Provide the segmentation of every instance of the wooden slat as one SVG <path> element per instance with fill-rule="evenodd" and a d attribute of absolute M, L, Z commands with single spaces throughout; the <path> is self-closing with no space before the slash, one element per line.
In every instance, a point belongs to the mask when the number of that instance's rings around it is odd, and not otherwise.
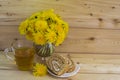
<path fill-rule="evenodd" d="M 70 55 L 74 62 L 77 63 L 79 62 L 80 64 L 81 69 L 80 70 L 78 74 L 72 77 L 67 78 L 63 79 L 65 78 L 57 78 L 53 77 L 50 75 L 48 75 L 44 77 L 34 77 L 32 74 L 32 72 L 26 71 L 19 71 L 16 66 L 16 65 L 7 60 L 5 56 L 3 54 L 5 53 L 1 52 L 0 53 L 0 79 L 3 80 L 7 80 L 9 77 L 9 80 L 38 80 L 40 79 L 45 80 L 43 79 L 48 80 L 119 80 L 120 78 L 120 59 L 120 55 L 115 55 L 101 54 L 97 55 L 99 54 L 77 54 L 71 53 Z M 68 54 L 66 53 L 56 53 L 59 54 L 66 56 Z"/>
<path fill-rule="evenodd" d="M 120 29 L 120 23 L 119 25 L 120 19 L 120 15 L 119 17 L 120 11 L 119 12 L 120 7 L 119 3 L 120 4 L 119 0 L 108 0 L 104 1 L 98 0 L 63 0 L 29 0 L 1 0 L 0 3 L 0 25 L 19 25 L 20 22 L 29 16 L 33 13 L 44 9 L 48 9 L 52 8 L 55 9 L 55 12 L 63 17 L 64 20 L 68 22 L 71 27 L 75 27 L 92 28 L 101 28 L 116 29 Z"/>
<path fill-rule="evenodd" d="M 119 46 L 120 42 L 119 43 L 120 39 L 119 37 L 120 31 L 118 30 L 109 30 L 93 29 L 84 29 L 76 28 L 72 28 L 71 30 L 70 28 L 69 34 L 67 38 L 63 44 L 57 48 L 56 49 L 57 52 L 79 52 L 83 53 L 81 52 L 86 53 L 111 53 L 115 54 L 113 53 L 118 53 L 119 55 L 120 50 L 119 52 L 120 44 Z"/>
<path fill-rule="evenodd" d="M 75 52 L 88 53 L 106 53 L 119 54 L 120 50 L 119 51 L 120 47 L 120 39 L 119 37 L 120 31 L 118 30 L 101 29 L 88 29 L 74 28 L 70 28 L 69 33 L 63 44 L 57 47 L 56 48 L 56 52 L 73 52 L 77 53 Z M 9 47 L 10 44 L 14 38 L 25 38 L 24 36 L 20 36 L 19 32 L 18 31 L 18 26 L 3 26 L 2 28 L 1 26 L 0 33 L 1 31 L 0 37 L 1 35 L 0 42 L 0 46 L 1 44 L 0 48 L 3 49 L 7 47 Z"/>
<path fill-rule="evenodd" d="M 71 53 L 72 54 L 68 53 L 65 53 L 67 54 L 65 55 L 70 54 L 70 56 L 71 56 L 75 63 L 79 63 L 81 67 L 80 73 L 84 73 L 87 74 L 85 73 L 94 74 L 92 73 L 97 74 L 104 74 L 108 73 L 109 74 L 114 74 L 112 73 L 116 74 L 120 74 L 120 57 L 119 59 L 120 55 L 116 55 L 102 54 L 79 54 Z M 63 55 L 65 54 L 62 53 L 57 53 Z"/>
<path fill-rule="evenodd" d="M 115 55 L 101 54 L 97 55 L 99 54 L 79 54 L 71 53 L 70 55 L 73 60 L 75 63 L 79 63 L 81 68 L 79 72 L 79 73 L 88 74 L 120 74 L 120 55 Z M 5 53 L 1 52 L 0 57 L 0 63 L 1 67 L 0 65 L 0 70 L 10 70 L 17 71 L 17 69 L 15 63 L 10 61 L 3 55 Z M 59 54 L 66 56 L 68 54 L 66 53 L 56 53 Z M 12 56 L 12 53 L 11 54 Z"/>
<path fill-rule="evenodd" d="M 1 0 L 0 3 L 0 37 L 1 35 L 0 42 L 0 49 L 3 49 L 9 46 L 9 43 L 15 38 L 20 36 L 17 29 L 21 21 L 28 17 L 29 16 L 33 13 L 37 11 L 45 9 L 54 8 L 56 13 L 60 14 L 63 18 L 64 20 L 68 22 L 70 26 L 70 30 L 68 38 L 65 41 L 62 45 L 57 48 L 56 47 L 56 52 L 71 52 L 98 53 L 118 53 L 120 52 L 119 47 L 120 49 L 119 42 L 119 31 L 120 27 L 119 20 L 120 17 L 119 16 L 120 10 L 119 12 L 120 7 L 119 4 L 120 4 L 119 0 L 114 0 L 116 1 L 111 0 L 105 1 L 97 0 L 83 0 L 85 1 L 77 0 L 31 0 L 6 0 Z"/>
<path fill-rule="evenodd" d="M 79 80 L 119 80 L 120 79 L 120 75 L 118 74 L 78 74 L 78 75 L 72 78 L 72 80 L 76 80 L 74 79 Z M 68 80 L 69 80 L 69 79 L 68 78 Z"/>
<path fill-rule="evenodd" d="M 44 76 L 46 77 L 42 76 L 44 77 L 35 77 L 31 74 L 33 73 L 22 71 L 12 71 L 0 70 L 0 79 L 3 80 L 8 80 L 6 79 L 13 80 L 119 80 L 120 79 L 120 75 L 118 74 L 80 74 L 80 73 L 75 76 L 68 78 L 57 78 L 49 76 Z M 3 72 L 7 74 L 5 74 L 1 73 Z"/>

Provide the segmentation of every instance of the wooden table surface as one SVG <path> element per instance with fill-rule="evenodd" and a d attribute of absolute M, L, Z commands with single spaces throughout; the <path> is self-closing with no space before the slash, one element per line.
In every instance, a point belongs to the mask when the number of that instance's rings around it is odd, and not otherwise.
<path fill-rule="evenodd" d="M 65 54 L 69 53 L 74 61 L 74 62 L 79 63 L 81 68 L 78 74 L 72 77 L 66 78 L 64 79 L 52 77 L 52 76 L 48 74 L 47 76 L 41 77 L 34 77 L 31 72 L 25 71 L 19 71 L 16 67 L 15 63 L 13 63 L 6 59 L 5 54 L 1 51 L 0 54 L 0 80 L 120 80 L 120 0 L 0 0 L 0 50 L 4 50 L 6 48 L 10 46 L 10 43 L 14 40 L 12 39 L 20 38 L 25 39 L 24 36 L 19 35 L 18 27 L 22 21 L 26 19 L 28 17 L 35 12 L 52 8 L 54 9 L 56 13 L 60 15 L 62 19 L 69 23 L 69 27 L 70 26 L 68 35 L 63 44 L 56 48 L 56 52 L 60 52 L 60 54 L 67 55 Z"/>
<path fill-rule="evenodd" d="M 52 75 L 47 74 L 47 76 L 39 77 L 34 77 L 32 74 L 32 72 L 26 71 L 22 71 L 18 70 L 15 64 L 8 60 L 4 54 L 5 53 L 1 51 L 0 54 L 0 80 L 120 80 L 120 55 L 116 54 L 112 55 L 104 54 L 80 54 L 74 53 L 70 54 L 75 63 L 79 63 L 81 68 L 79 72 L 79 73 L 74 76 L 67 78 L 57 78 L 50 76 Z M 60 53 L 58 54 L 66 55 L 66 53 Z"/>

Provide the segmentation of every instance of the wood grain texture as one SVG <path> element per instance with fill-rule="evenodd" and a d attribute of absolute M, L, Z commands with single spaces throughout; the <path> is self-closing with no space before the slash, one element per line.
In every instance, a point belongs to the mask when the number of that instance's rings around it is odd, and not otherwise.
<path fill-rule="evenodd" d="M 120 39 L 119 37 L 120 31 L 118 30 L 107 30 L 103 29 L 105 30 L 101 29 L 103 30 L 99 29 L 83 29 L 75 28 L 71 28 L 68 36 L 66 40 L 62 45 L 57 48 L 59 49 L 56 49 L 56 51 L 61 52 L 79 52 L 83 53 L 81 52 L 86 53 L 111 53 L 115 54 L 118 53 L 119 55 L 120 41 L 119 43 Z"/>
<path fill-rule="evenodd" d="M 112 80 L 119 80 L 120 78 L 119 74 L 81 74 L 83 73 L 79 74 L 75 75 L 77 76 L 66 78 L 57 78 L 49 76 L 50 75 L 43 77 L 34 77 L 31 73 L 27 72 L 22 72 L 24 71 L 20 72 L 22 71 L 12 71 L 0 70 L 1 71 L 0 74 L 0 79 L 3 80 L 8 80 L 6 79 L 13 80 L 76 80 L 74 79 L 79 80 L 109 80 L 107 79 Z M 4 72 L 8 74 L 4 74 L 1 72 Z M 17 75 L 18 74 L 20 75 Z"/>
<path fill-rule="evenodd" d="M 120 59 L 120 55 L 116 55 L 102 54 L 79 54 L 71 53 L 70 55 L 73 60 L 75 63 L 79 63 L 81 68 L 79 72 L 79 73 L 72 77 L 66 78 L 56 78 L 48 74 L 47 76 L 41 77 L 34 77 L 32 74 L 32 72 L 26 71 L 20 71 L 18 70 L 16 64 L 12 62 L 7 59 L 6 58 L 4 54 L 4 52 L 0 52 L 0 79 L 3 80 L 8 80 L 6 79 L 13 80 L 41 80 L 39 79 L 46 80 L 76 80 L 74 79 L 79 80 L 119 80 L 120 78 Z M 56 53 L 59 54 L 66 56 L 68 54 L 66 53 Z M 10 54 L 12 54 L 11 52 Z"/>
<path fill-rule="evenodd" d="M 120 7 L 120 3 L 119 0 L 105 0 L 107 1 L 99 0 L 11 0 L 1 0 L 0 3 L 0 25 L 19 25 L 20 22 L 29 16 L 33 13 L 44 9 L 48 9 L 52 8 L 55 9 L 55 12 L 63 17 L 63 19 L 67 21 L 70 25 L 71 27 L 75 27 L 92 28 L 105 28 L 120 29 L 120 23 L 119 25 L 120 19 L 120 15 L 119 17 L 120 11 L 119 12 Z"/>
<path fill-rule="evenodd" d="M 114 54 L 119 54 L 120 52 L 120 40 L 119 36 L 120 32 L 119 30 L 114 30 L 98 29 L 90 29 L 74 28 L 70 28 L 69 33 L 63 44 L 55 48 L 56 52 L 69 52 L 67 53 L 71 52 L 80 53 L 78 52 L 83 53 L 102 53 L 107 54 L 105 53 Z M 2 49 L 6 49 L 4 48 L 10 47 L 10 43 L 16 38 L 20 38 L 25 39 L 25 36 L 20 36 L 18 32 L 18 28 L 14 26 L 7 26 L 5 27 L 1 27 L 0 32 L 1 32 L 0 37 L 1 35 L 0 42 L 0 46 L 1 44 L 0 48 Z"/>
<path fill-rule="evenodd" d="M 0 42 L 0 50 L 2 50 L 7 47 L 8 47 L 11 41 L 15 38 L 21 38 L 18 31 L 18 27 L 21 22 L 22 21 L 33 13 L 41 10 L 53 8 L 55 11 L 55 13 L 59 14 L 63 19 L 69 23 L 70 29 L 69 34 L 67 38 L 64 43 L 60 46 L 56 48 L 56 52 L 63 52 L 88 53 L 106 53 L 119 54 L 120 50 L 119 51 L 120 45 L 119 41 L 120 31 L 120 15 L 119 17 L 120 11 L 119 12 L 120 6 L 120 1 L 118 0 L 109 0 L 103 1 L 105 0 L 0 0 L 0 37 L 1 35 Z"/>
<path fill-rule="evenodd" d="M 69 33 L 63 44 L 57 47 L 55 52 L 64 55 L 70 54 L 75 63 L 79 63 L 81 67 L 81 69 L 78 74 L 72 77 L 67 78 L 63 79 L 59 78 L 55 78 L 49 75 L 48 75 L 44 77 L 33 77 L 32 72 L 20 71 L 18 70 L 14 62 L 9 61 L 6 57 L 5 58 L 4 52 L 0 52 L 0 80 L 53 80 L 120 80 L 120 0 L 0 0 L 0 50 L 4 50 L 6 47 L 10 47 L 10 43 L 16 38 L 20 38 L 25 39 L 25 37 L 20 35 L 18 31 L 18 28 L 19 24 L 33 13 L 41 10 L 54 8 L 55 12 L 55 13 L 59 14 L 63 19 L 69 23 L 70 28 Z"/>
<path fill-rule="evenodd" d="M 84 74 L 88 73 L 86 74 L 94 74 L 92 73 L 97 74 L 120 74 L 120 55 L 116 55 L 102 54 L 93 54 L 95 55 L 91 54 L 79 54 L 71 53 L 70 55 L 72 59 L 75 63 L 79 63 L 81 67 L 80 73 Z M 18 71 L 18 70 L 14 62 L 10 61 L 5 57 L 4 52 L 1 52 L 0 57 L 0 63 L 1 67 L 0 65 L 0 70 L 9 70 Z M 56 53 L 59 54 L 66 56 L 68 54 L 66 53 Z M 10 53 L 11 56 L 13 53 Z"/>

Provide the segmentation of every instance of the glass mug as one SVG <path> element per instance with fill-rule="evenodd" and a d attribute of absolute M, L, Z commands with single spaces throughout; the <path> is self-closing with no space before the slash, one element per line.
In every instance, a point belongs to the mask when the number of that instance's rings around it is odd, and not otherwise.
<path fill-rule="evenodd" d="M 33 47 L 27 44 L 29 43 L 25 42 L 25 40 L 21 40 L 15 39 L 12 43 L 10 48 L 6 48 L 4 51 L 6 56 L 9 60 L 15 61 L 17 66 L 19 70 L 24 70 L 22 71 L 31 70 L 32 69 L 34 60 L 34 56 L 35 52 Z M 11 57 L 9 54 L 11 51 L 13 53 Z"/>

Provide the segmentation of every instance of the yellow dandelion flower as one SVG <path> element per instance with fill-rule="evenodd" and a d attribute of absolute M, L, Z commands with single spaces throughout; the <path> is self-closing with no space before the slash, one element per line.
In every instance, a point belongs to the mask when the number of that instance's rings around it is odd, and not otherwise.
<path fill-rule="evenodd" d="M 23 35 L 26 34 L 28 25 L 28 20 L 23 21 L 20 25 L 19 28 L 20 35 L 21 34 Z"/>
<path fill-rule="evenodd" d="M 39 19 L 40 17 L 40 12 L 35 12 L 37 13 L 33 13 L 29 18 L 29 20 Z"/>
<path fill-rule="evenodd" d="M 50 24 L 49 26 L 51 30 L 55 30 L 56 24 Z"/>
<path fill-rule="evenodd" d="M 57 20 L 58 23 L 56 24 L 60 25 L 61 29 L 62 28 L 66 35 L 67 35 L 69 28 L 67 23 L 62 20 L 58 19 L 57 18 L 58 22 Z"/>
<path fill-rule="evenodd" d="M 59 33 L 57 37 L 57 39 L 55 43 L 55 46 L 59 46 L 64 40 L 65 39 L 65 35 L 63 31 L 62 33 Z"/>
<path fill-rule="evenodd" d="M 33 68 L 33 75 L 36 76 L 43 76 L 47 74 L 47 67 L 43 64 L 36 63 L 36 64 Z"/>
<path fill-rule="evenodd" d="M 67 35 L 69 28 L 67 23 L 65 22 L 63 22 L 63 30 L 64 30 L 66 35 Z"/>
<path fill-rule="evenodd" d="M 67 23 L 63 20 L 62 19 L 59 15 L 55 14 L 53 9 L 48 9 L 50 10 L 45 10 L 37 12 L 33 14 L 28 18 L 20 24 L 19 29 L 20 34 L 25 35 L 27 39 L 31 40 L 36 44 L 40 45 L 44 45 L 49 42 L 53 44 L 53 45 L 57 45 L 57 46 L 62 43 L 67 35 L 69 28 Z"/>
<path fill-rule="evenodd" d="M 62 29 L 61 25 L 56 25 L 55 30 L 59 33 L 63 32 L 63 27 Z"/>
<path fill-rule="evenodd" d="M 29 27 L 33 29 L 34 29 L 36 20 L 29 20 Z"/>
<path fill-rule="evenodd" d="M 54 14 L 55 16 L 54 11 L 53 9 L 48 9 L 50 10 L 45 10 L 41 12 L 43 14 L 40 14 L 44 17 L 53 16 Z"/>
<path fill-rule="evenodd" d="M 36 21 L 35 25 L 35 29 L 39 31 L 42 30 L 44 30 L 48 28 L 48 26 L 46 21 L 45 21 L 40 20 Z"/>
<path fill-rule="evenodd" d="M 57 36 L 55 32 L 55 31 L 48 29 L 45 36 L 48 43 L 49 42 L 54 43 L 56 40 L 56 36 Z"/>
<path fill-rule="evenodd" d="M 29 40 L 33 40 L 33 36 L 32 32 L 28 31 L 26 34 L 26 38 Z"/>
<path fill-rule="evenodd" d="M 32 34 L 34 35 L 34 42 L 37 44 L 42 45 L 46 43 L 45 37 L 44 34 L 43 34 L 40 32 Z"/>

